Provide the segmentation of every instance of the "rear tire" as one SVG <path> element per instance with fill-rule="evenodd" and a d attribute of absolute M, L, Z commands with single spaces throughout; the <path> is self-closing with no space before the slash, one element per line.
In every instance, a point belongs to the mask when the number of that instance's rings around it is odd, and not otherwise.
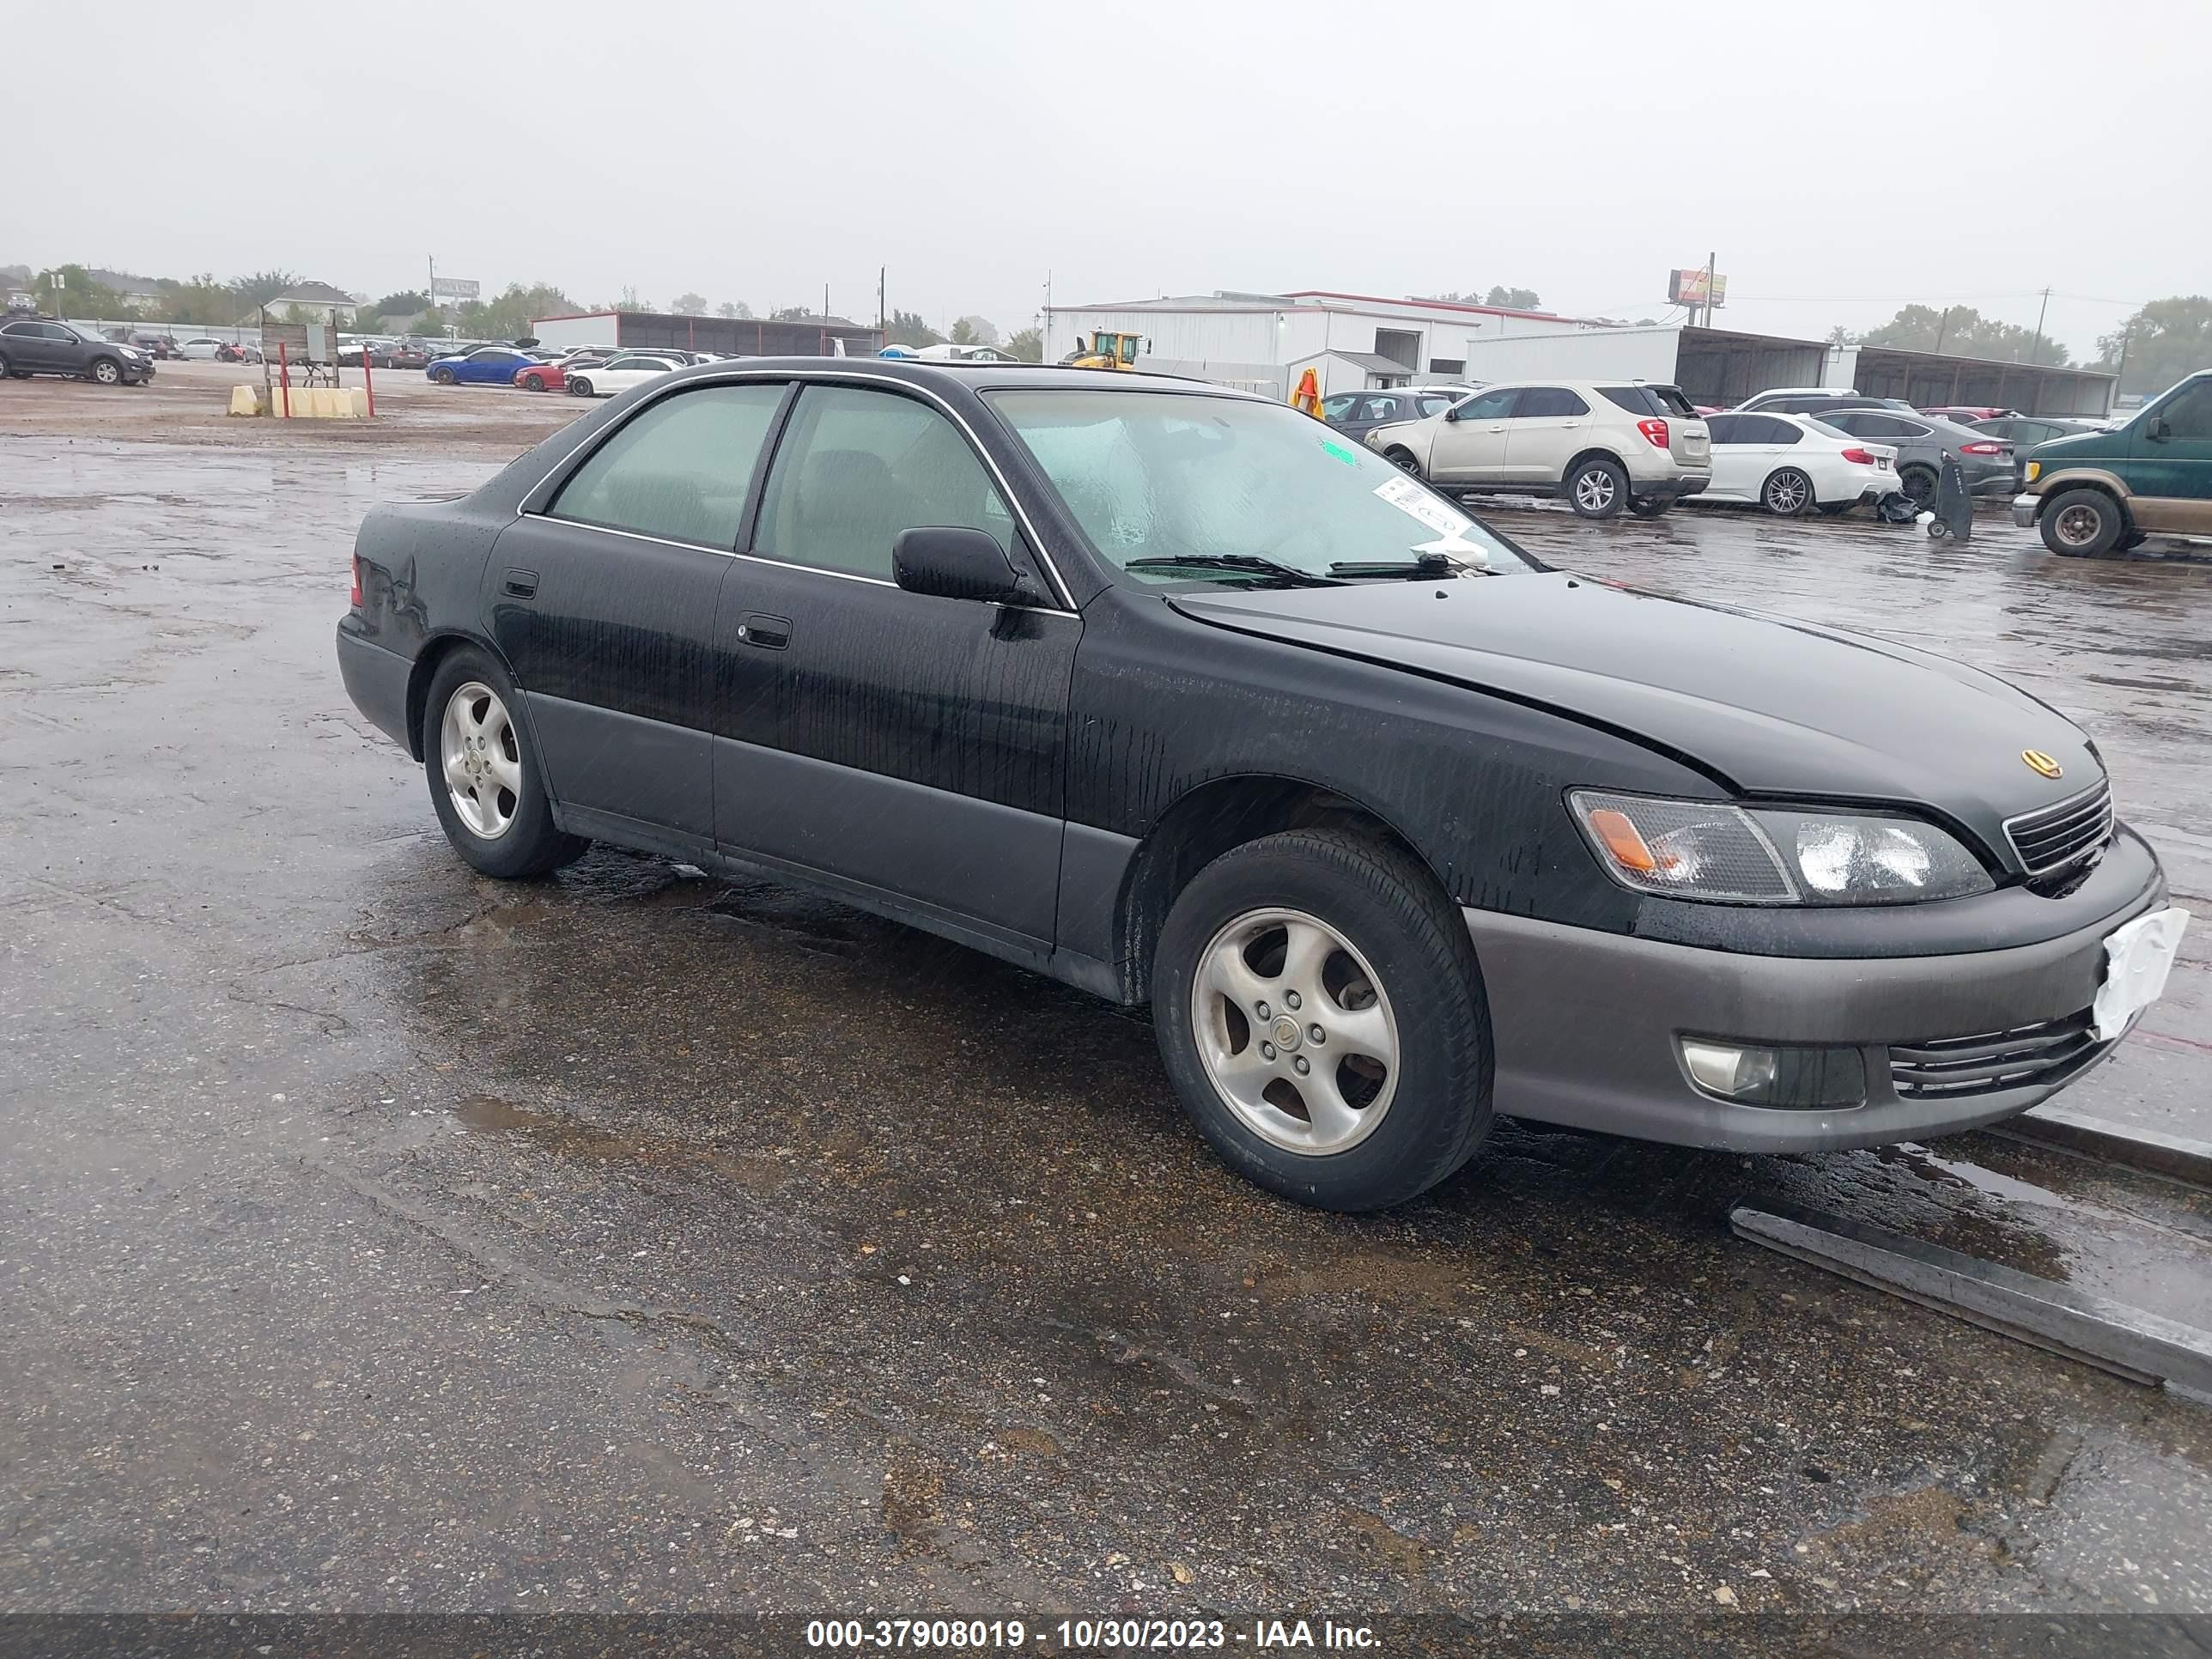
<path fill-rule="evenodd" d="M 1581 517 L 1601 520 L 1616 515 L 1627 502 L 1629 480 L 1619 461 L 1606 454 L 1583 458 L 1571 469 L 1563 489 L 1573 510 Z"/>
<path fill-rule="evenodd" d="M 1816 498 L 1809 477 L 1796 468 L 1785 467 L 1778 469 L 1768 477 L 1762 488 L 1761 502 L 1767 511 L 1778 516 L 1790 517 L 1802 516 L 1814 506 Z"/>
<path fill-rule="evenodd" d="M 1924 465 L 1912 465 L 1900 469 L 1899 473 L 1899 489 L 1911 502 L 1916 512 L 1931 508 L 1938 489 L 1938 476 L 1934 470 Z"/>
<path fill-rule="evenodd" d="M 1457 1170 L 1483 1142 L 1492 1121 L 1492 1054 L 1486 995 L 1464 922 L 1428 871 L 1401 849 L 1365 835 L 1341 830 L 1302 830 L 1270 836 L 1233 849 L 1206 866 L 1179 894 L 1159 938 L 1154 960 L 1152 1007 L 1163 1063 L 1194 1123 L 1231 1168 L 1264 1188 L 1299 1203 L 1348 1212 L 1380 1209 L 1407 1201 Z"/>
<path fill-rule="evenodd" d="M 1674 503 L 1674 498 L 1667 496 L 1631 498 L 1627 510 L 1635 517 L 1648 520 L 1656 519 L 1666 514 Z"/>
<path fill-rule="evenodd" d="M 2056 556 L 2072 557 L 2097 557 L 2114 550 L 2128 530 L 2124 513 L 2117 501 L 2100 490 L 2075 488 L 2059 495 L 2043 509 L 2039 526 L 2045 546 Z"/>
<path fill-rule="evenodd" d="M 543 392 L 546 388 L 544 376 L 533 374 L 524 376 L 521 383 L 522 388 L 533 392 Z"/>
<path fill-rule="evenodd" d="M 487 651 L 466 646 L 441 660 L 433 678 L 424 707 L 422 743 L 426 774 L 435 811 L 450 841 L 466 862 L 487 876 L 509 880 L 547 873 L 580 858 L 591 842 L 560 831 L 553 820 L 540 766 L 522 716 L 520 696 L 509 674 Z"/>

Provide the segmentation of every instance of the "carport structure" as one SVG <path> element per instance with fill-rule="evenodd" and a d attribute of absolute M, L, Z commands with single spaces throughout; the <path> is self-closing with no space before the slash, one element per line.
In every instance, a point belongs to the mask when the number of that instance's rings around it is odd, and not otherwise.
<path fill-rule="evenodd" d="M 2018 410 L 2024 414 L 2103 417 L 2109 414 L 2118 376 L 2095 370 L 1993 361 L 1884 347 L 1861 346 L 1839 355 L 1856 357 L 1850 384 L 1868 395 L 1898 398 L 1919 408 L 1982 405 Z"/>

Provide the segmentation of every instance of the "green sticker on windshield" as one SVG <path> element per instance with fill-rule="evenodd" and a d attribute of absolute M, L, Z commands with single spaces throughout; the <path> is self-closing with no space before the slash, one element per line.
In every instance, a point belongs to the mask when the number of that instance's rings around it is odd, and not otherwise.
<path fill-rule="evenodd" d="M 1357 465 L 1357 458 L 1352 451 L 1333 441 L 1324 440 L 1322 446 L 1324 452 L 1348 465 Z"/>

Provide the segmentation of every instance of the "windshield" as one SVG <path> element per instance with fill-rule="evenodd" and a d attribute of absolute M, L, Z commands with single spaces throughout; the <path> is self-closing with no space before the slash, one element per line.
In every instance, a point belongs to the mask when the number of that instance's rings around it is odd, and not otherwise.
<path fill-rule="evenodd" d="M 1285 404 L 1179 392 L 1024 389 L 988 393 L 988 399 L 1036 460 L 1100 556 L 1137 581 L 1167 584 L 1200 580 L 1263 585 L 1282 578 L 1264 569 L 1180 567 L 1129 569 L 1133 562 L 1184 558 L 1260 561 L 1327 580 L 1341 562 L 1419 566 L 1427 555 L 1504 574 L 1540 568 L 1450 502 L 1370 451 Z"/>

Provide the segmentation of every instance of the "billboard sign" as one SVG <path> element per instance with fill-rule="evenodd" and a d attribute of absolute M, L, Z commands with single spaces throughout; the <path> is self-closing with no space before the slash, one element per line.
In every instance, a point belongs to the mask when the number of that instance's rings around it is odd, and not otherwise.
<path fill-rule="evenodd" d="M 1724 306 L 1727 282 L 1725 276 L 1711 273 L 1705 267 L 1675 270 L 1669 272 L 1668 299 L 1670 303 L 1688 306 Z"/>
<path fill-rule="evenodd" d="M 430 297 L 434 303 L 451 301 L 475 301 L 480 297 L 480 283 L 474 279 L 432 278 Z"/>

